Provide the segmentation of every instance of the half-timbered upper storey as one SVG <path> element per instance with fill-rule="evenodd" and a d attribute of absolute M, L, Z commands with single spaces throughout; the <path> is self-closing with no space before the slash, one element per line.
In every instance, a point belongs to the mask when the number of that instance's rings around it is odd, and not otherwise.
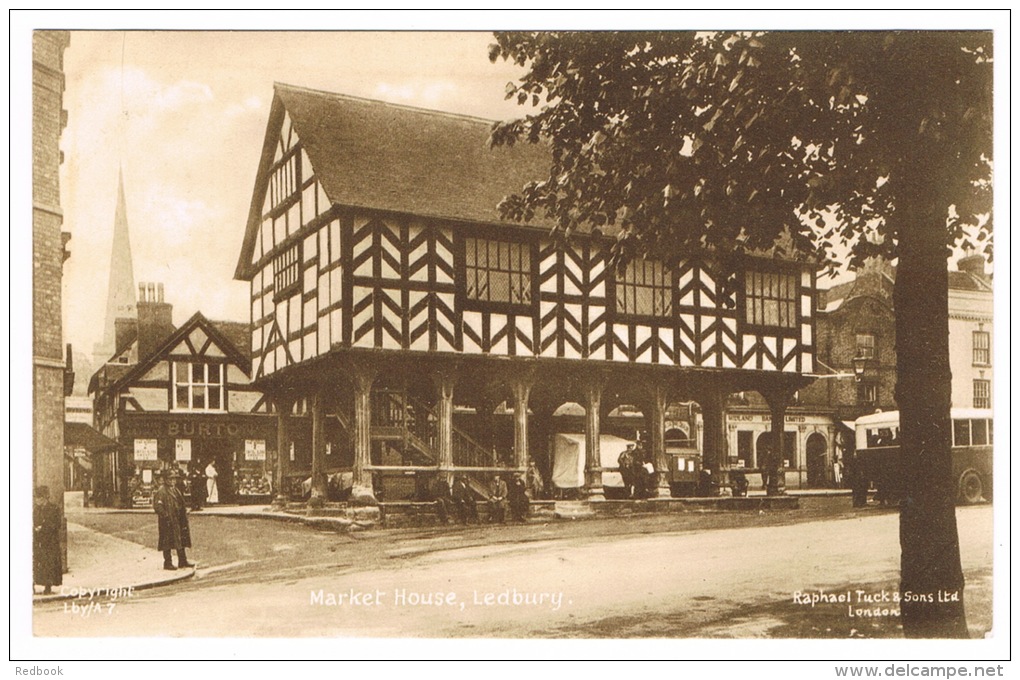
<path fill-rule="evenodd" d="M 813 265 L 773 259 L 753 260 L 728 300 L 709 266 L 692 256 L 672 268 L 655 259 L 636 260 L 619 274 L 606 265 L 604 236 L 583 234 L 564 245 L 549 237 L 548 225 L 522 226 L 499 221 L 498 201 L 547 173 L 548 151 L 542 144 L 490 149 L 486 143 L 492 122 L 277 84 L 236 278 L 251 281 L 252 375 L 258 379 L 341 348 L 385 349 L 418 352 L 571 359 L 792 373 L 813 371 L 815 281 Z"/>

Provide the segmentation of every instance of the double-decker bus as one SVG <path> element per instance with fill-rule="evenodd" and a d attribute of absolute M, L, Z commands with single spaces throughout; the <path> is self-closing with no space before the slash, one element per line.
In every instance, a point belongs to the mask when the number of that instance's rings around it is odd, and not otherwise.
<path fill-rule="evenodd" d="M 953 442 L 952 447 L 953 478 L 957 481 L 957 500 L 961 503 L 974 503 L 992 499 L 992 487 L 993 413 L 991 409 L 955 408 L 951 410 Z M 869 482 L 875 486 L 879 499 L 892 500 L 901 497 L 903 484 L 900 468 L 899 423 L 899 411 L 889 411 L 859 417 L 855 424 L 855 441 L 858 463 Z"/>

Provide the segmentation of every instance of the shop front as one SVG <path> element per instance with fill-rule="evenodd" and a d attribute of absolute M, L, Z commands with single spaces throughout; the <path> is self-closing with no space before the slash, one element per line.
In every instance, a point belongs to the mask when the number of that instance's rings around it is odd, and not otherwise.
<path fill-rule="evenodd" d="M 785 417 L 782 467 L 786 489 L 837 487 L 839 482 L 834 478 L 833 465 L 836 455 L 837 425 L 832 414 L 804 410 L 798 413 L 793 406 Z M 760 488 L 760 467 L 770 454 L 773 440 L 770 430 L 771 416 L 767 410 L 743 407 L 729 409 L 727 420 L 729 467 L 733 469 L 745 469 L 752 489 Z"/>
<path fill-rule="evenodd" d="M 156 471 L 177 467 L 183 474 L 186 495 L 191 499 L 193 484 L 204 484 L 205 504 L 244 504 L 267 503 L 273 498 L 272 471 L 275 465 L 275 417 L 265 414 L 226 414 L 126 413 L 119 418 L 120 432 L 119 440 L 124 449 L 117 462 L 123 500 L 134 506 L 151 504 Z"/>

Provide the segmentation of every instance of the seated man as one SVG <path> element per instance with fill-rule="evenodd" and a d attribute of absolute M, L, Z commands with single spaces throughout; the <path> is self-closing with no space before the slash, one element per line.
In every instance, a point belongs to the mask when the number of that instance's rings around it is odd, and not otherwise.
<path fill-rule="evenodd" d="M 527 493 L 527 487 L 524 480 L 521 476 L 515 475 L 512 480 L 508 492 L 508 498 L 511 515 L 514 522 L 526 522 L 528 514 L 530 502 Z"/>
<path fill-rule="evenodd" d="M 488 501 L 489 511 L 489 523 L 505 523 L 506 517 L 508 490 L 507 484 L 503 480 L 501 476 L 497 475 L 494 478 L 490 487 L 490 492 Z"/>
<path fill-rule="evenodd" d="M 464 478 L 458 475 L 455 479 L 452 494 L 452 502 L 457 511 L 461 523 L 464 524 L 471 522 L 478 523 L 478 517 L 475 497 Z"/>
<path fill-rule="evenodd" d="M 434 480 L 431 491 L 431 495 L 434 502 L 440 523 L 445 524 L 449 523 L 449 515 L 455 506 L 450 487 L 446 479 L 445 474 L 441 474 Z"/>

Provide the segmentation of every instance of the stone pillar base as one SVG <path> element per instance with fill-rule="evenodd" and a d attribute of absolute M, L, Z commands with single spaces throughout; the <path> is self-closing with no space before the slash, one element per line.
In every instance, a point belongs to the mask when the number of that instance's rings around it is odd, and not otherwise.
<path fill-rule="evenodd" d="M 664 499 L 668 499 L 672 497 L 671 489 L 668 485 L 664 486 L 657 486 L 657 498 Z"/>
<path fill-rule="evenodd" d="M 590 501 L 595 500 L 605 501 L 604 489 L 601 487 L 595 487 L 587 490 L 585 498 Z"/>
<path fill-rule="evenodd" d="M 289 503 L 289 499 L 285 496 L 280 494 L 275 496 L 271 503 L 271 507 L 275 509 L 281 509 L 286 508 Z"/>
<path fill-rule="evenodd" d="M 309 508 L 317 509 L 325 506 L 326 500 L 325 496 L 321 495 L 317 495 L 313 493 L 307 504 Z"/>
<path fill-rule="evenodd" d="M 374 491 L 371 485 L 355 485 L 352 490 L 349 502 L 353 505 L 358 506 L 377 506 L 378 502 L 374 495 Z"/>

